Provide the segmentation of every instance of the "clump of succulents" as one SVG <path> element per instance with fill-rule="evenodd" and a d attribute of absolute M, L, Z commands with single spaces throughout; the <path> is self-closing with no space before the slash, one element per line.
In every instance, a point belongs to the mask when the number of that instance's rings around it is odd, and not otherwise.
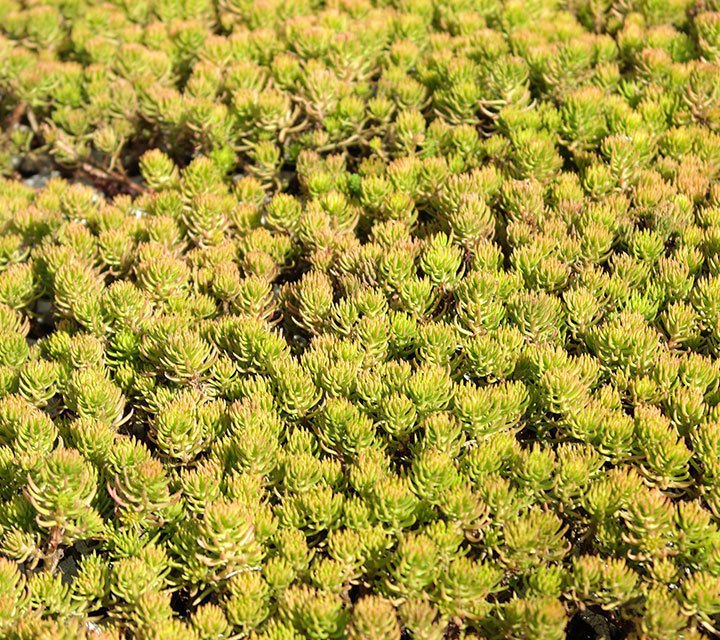
<path fill-rule="evenodd" d="M 720 635 L 720 4 L 715 0 L 502 0 L 308 1 L 167 0 L 92 2 L 0 1 L 0 507 L 0 636 L 15 639 L 82 638 L 312 640 L 558 639 L 583 620 L 638 640 L 690 640 Z M 40 188 L 22 178 L 53 171 Z"/>

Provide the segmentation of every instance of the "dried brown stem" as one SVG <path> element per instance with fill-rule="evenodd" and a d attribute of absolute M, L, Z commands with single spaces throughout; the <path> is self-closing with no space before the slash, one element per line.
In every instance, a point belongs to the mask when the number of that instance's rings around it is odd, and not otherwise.
<path fill-rule="evenodd" d="M 7 117 L 3 123 L 2 128 L 2 135 L 5 140 L 9 139 L 14 128 L 18 125 L 24 114 L 26 107 L 24 103 L 18 103 L 13 110 Z"/>
<path fill-rule="evenodd" d="M 105 169 L 89 162 L 85 162 L 80 165 L 79 170 L 82 173 L 93 178 L 119 185 L 127 191 L 137 195 L 147 193 L 148 189 L 134 182 L 126 175 L 117 171 Z"/>

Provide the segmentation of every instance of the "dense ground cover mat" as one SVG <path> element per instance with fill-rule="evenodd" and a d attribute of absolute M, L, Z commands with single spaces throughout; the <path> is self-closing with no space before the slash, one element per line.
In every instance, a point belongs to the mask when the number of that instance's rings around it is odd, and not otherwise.
<path fill-rule="evenodd" d="M 0 637 L 9 639 L 500 640 L 598 639 L 695 640 L 720 635 L 720 8 L 713 0 L 0 0 L 0 552 Z"/>

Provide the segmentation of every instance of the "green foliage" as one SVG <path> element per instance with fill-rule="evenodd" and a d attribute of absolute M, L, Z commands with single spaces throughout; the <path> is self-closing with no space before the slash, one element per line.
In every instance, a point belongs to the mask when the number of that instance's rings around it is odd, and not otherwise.
<path fill-rule="evenodd" d="M 2 638 L 294 639 L 562 639 L 576 619 L 599 616 L 637 640 L 693 639 L 720 635 L 720 69 L 720 5 L 715 0 L 538 0 L 280 1 L 190 0 L 7 2 L 0 3 L 0 541 L 0 634 Z"/>

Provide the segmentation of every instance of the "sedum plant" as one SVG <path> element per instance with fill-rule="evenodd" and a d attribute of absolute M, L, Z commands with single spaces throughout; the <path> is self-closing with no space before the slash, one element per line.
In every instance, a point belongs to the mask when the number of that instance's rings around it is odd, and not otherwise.
<path fill-rule="evenodd" d="M 75 638 L 224 640 L 445 639 L 504 640 L 625 637 L 637 640 L 700 639 L 720 635 L 720 4 L 715 0 L 554 0 L 263 1 L 42 2 L 3 0 L 0 7 L 0 636 L 14 640 Z"/>

